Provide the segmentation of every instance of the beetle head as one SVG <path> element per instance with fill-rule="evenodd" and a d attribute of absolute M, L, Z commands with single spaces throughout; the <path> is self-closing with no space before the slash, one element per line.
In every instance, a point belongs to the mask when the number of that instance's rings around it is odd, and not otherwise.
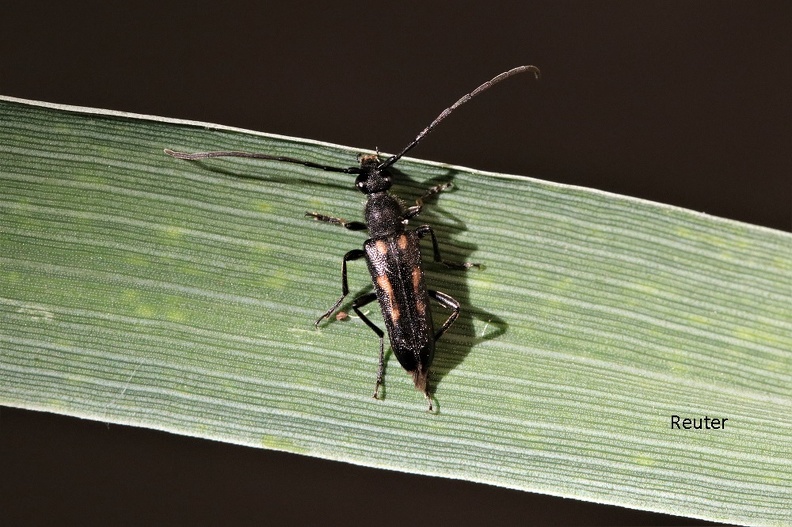
<path fill-rule="evenodd" d="M 355 184 L 358 190 L 367 195 L 387 191 L 392 186 L 392 179 L 390 174 L 385 170 L 379 170 L 380 160 L 376 154 L 360 154 L 358 157 L 360 165 L 360 174 L 357 176 Z"/>

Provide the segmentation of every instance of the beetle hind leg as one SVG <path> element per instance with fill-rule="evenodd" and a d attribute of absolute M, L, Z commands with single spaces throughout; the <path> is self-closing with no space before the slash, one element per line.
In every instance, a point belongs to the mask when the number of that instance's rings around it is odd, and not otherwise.
<path fill-rule="evenodd" d="M 379 336 L 379 359 L 375 389 L 373 398 L 378 399 L 379 389 L 383 383 L 384 365 L 384 332 L 366 317 L 363 312 L 359 309 L 377 299 L 376 293 L 369 293 L 354 300 L 352 304 L 352 308 L 359 317 L 367 325 Z"/>
<path fill-rule="evenodd" d="M 460 304 L 451 296 L 441 292 L 432 290 L 428 290 L 427 292 L 430 297 L 446 308 L 454 310 L 443 324 L 436 332 L 434 336 L 435 342 L 439 339 L 455 321 L 458 317 L 460 313 Z"/>

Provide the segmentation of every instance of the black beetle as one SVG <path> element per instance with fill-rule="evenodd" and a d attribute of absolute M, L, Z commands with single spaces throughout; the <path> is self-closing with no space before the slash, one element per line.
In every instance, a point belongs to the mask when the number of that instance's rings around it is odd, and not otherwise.
<path fill-rule="evenodd" d="M 316 220 L 340 225 L 350 230 L 368 230 L 369 236 L 362 249 L 354 249 L 344 254 L 342 266 L 342 294 L 332 307 L 316 320 L 315 327 L 335 312 L 349 293 L 347 277 L 347 262 L 365 257 L 375 291 L 356 298 L 352 304 L 352 309 L 380 338 L 379 361 L 374 398 L 378 397 L 379 388 L 383 382 L 384 354 L 384 332 L 364 315 L 360 308 L 377 299 L 380 306 L 392 349 L 403 368 L 412 374 L 415 386 L 427 398 L 430 412 L 432 407 L 428 378 L 436 342 L 459 316 L 460 304 L 447 294 L 426 288 L 419 245 L 421 239 L 429 235 L 432 241 L 434 261 L 455 269 L 467 269 L 479 264 L 447 262 L 441 258 L 436 237 L 430 226 L 423 225 L 414 230 L 407 230 L 408 221 L 422 212 L 423 200 L 450 187 L 450 183 L 433 187 L 411 207 L 405 207 L 397 197 L 389 193 L 393 179 L 388 169 L 417 144 L 437 125 L 459 106 L 506 78 L 522 72 L 532 72 L 538 79 L 540 70 L 532 65 L 517 67 L 500 74 L 464 96 L 442 112 L 400 152 L 383 160 L 376 154 L 360 154 L 358 167 L 337 168 L 287 157 L 256 153 L 232 151 L 185 153 L 166 149 L 164 153 L 177 158 L 191 160 L 230 156 L 274 160 L 298 164 L 328 171 L 356 174 L 355 187 L 367 196 L 364 214 L 365 222 L 348 222 L 342 219 L 311 212 L 305 213 Z M 439 329 L 435 330 L 430 307 L 429 298 L 453 311 Z"/>

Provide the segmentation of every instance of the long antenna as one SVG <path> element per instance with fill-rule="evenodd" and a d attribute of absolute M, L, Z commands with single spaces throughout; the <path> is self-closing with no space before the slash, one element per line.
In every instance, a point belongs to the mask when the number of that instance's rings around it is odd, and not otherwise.
<path fill-rule="evenodd" d="M 218 157 L 236 157 L 271 160 L 292 163 L 328 171 L 356 174 L 361 172 L 360 167 L 339 168 L 323 165 L 311 162 L 283 156 L 275 156 L 259 153 L 255 153 L 239 151 L 218 151 L 191 153 L 179 152 L 168 149 L 164 149 L 164 153 L 178 159 L 191 160 L 195 160 Z"/>
<path fill-rule="evenodd" d="M 378 166 L 377 168 L 381 170 L 391 166 L 410 150 L 418 144 L 425 136 L 457 108 L 479 94 L 485 91 L 500 82 L 514 75 L 528 71 L 533 72 L 537 80 L 540 76 L 540 70 L 536 67 L 532 65 L 524 65 L 512 69 L 502 73 L 490 80 L 484 83 L 471 92 L 465 95 L 458 100 L 451 106 L 446 109 L 425 128 L 418 134 L 414 140 L 410 143 L 399 153 L 390 157 Z"/>

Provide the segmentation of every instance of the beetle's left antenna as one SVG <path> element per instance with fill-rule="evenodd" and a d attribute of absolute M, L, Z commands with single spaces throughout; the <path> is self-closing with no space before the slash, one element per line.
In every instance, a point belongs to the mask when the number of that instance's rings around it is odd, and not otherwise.
<path fill-rule="evenodd" d="M 328 171 L 356 174 L 360 173 L 360 167 L 340 168 L 328 166 L 284 156 L 275 156 L 266 154 L 237 151 L 216 151 L 191 153 L 179 152 L 168 149 L 164 149 L 164 153 L 175 158 L 187 160 L 195 160 L 219 157 L 236 157 L 271 160 L 292 163 Z"/>
<path fill-rule="evenodd" d="M 512 69 L 502 73 L 481 85 L 471 92 L 463 96 L 452 105 L 439 114 L 431 123 L 418 134 L 414 140 L 410 143 L 399 153 L 388 158 L 377 167 L 381 170 L 392 165 L 410 150 L 416 146 L 425 136 L 457 108 L 471 99 L 490 88 L 496 84 L 514 75 L 524 72 L 532 72 L 538 80 L 540 76 L 540 70 L 536 66 L 530 65 L 524 65 Z"/>

